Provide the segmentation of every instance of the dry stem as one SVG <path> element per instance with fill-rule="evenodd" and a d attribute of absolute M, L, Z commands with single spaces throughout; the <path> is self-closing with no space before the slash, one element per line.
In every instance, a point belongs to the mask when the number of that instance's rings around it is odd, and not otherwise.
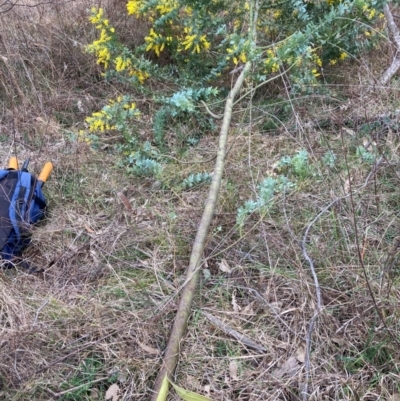
<path fill-rule="evenodd" d="M 151 400 L 156 401 L 158 397 L 159 391 L 166 375 L 170 378 L 178 361 L 180 344 L 185 333 L 193 299 L 200 275 L 200 262 L 208 232 L 218 197 L 225 161 L 227 139 L 232 113 L 234 99 L 242 87 L 245 78 L 252 64 L 248 62 L 238 78 L 226 101 L 224 116 L 221 129 L 217 159 L 207 201 L 206 200 L 204 211 L 197 232 L 193 247 L 187 272 L 186 286 L 183 289 L 176 317 L 173 326 L 168 344 L 166 349 L 162 367 L 160 370 L 154 386 L 155 391 Z"/>

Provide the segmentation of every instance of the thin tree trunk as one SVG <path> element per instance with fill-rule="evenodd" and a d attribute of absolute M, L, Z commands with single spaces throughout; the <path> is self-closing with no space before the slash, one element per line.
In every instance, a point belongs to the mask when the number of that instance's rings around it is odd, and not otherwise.
<path fill-rule="evenodd" d="M 394 75 L 398 71 L 400 67 L 400 33 L 398 28 L 395 22 L 388 3 L 384 4 L 384 12 L 390 36 L 391 36 L 394 43 L 396 49 L 394 57 L 391 64 L 382 75 L 379 81 L 380 85 L 386 85 Z"/>
<path fill-rule="evenodd" d="M 220 133 L 219 145 L 214 172 L 203 214 L 198 228 L 193 247 L 187 272 L 187 276 L 186 283 L 182 291 L 181 297 L 177 313 L 170 336 L 161 368 L 155 383 L 152 401 L 157 401 L 159 391 L 166 376 L 171 377 L 178 361 L 180 350 L 180 345 L 187 327 L 187 323 L 191 310 L 193 298 L 198 284 L 201 268 L 201 259 L 210 224 L 214 213 L 220 187 L 225 162 L 227 138 L 232 115 L 233 104 L 235 98 L 242 86 L 245 78 L 251 66 L 251 62 L 247 62 L 226 100 L 224 116 Z"/>
<path fill-rule="evenodd" d="M 165 401 L 167 397 L 169 382 L 165 380 L 171 377 L 177 364 L 180 352 L 180 345 L 186 330 L 194 296 L 199 280 L 201 268 L 201 260 L 211 221 L 213 216 L 219 193 L 225 162 L 227 141 L 230 124 L 232 116 L 234 101 L 241 89 L 245 79 L 251 67 L 252 63 L 248 61 L 238 77 L 226 100 L 224 114 L 220 131 L 218 152 L 208 196 L 194 242 L 187 271 L 185 284 L 183 288 L 180 301 L 163 360 L 162 366 L 158 374 L 154 387 L 154 392 L 150 401 Z M 251 47 L 255 47 L 256 41 L 256 26 L 258 18 L 258 0 L 254 0 L 250 5 L 249 40 Z"/>

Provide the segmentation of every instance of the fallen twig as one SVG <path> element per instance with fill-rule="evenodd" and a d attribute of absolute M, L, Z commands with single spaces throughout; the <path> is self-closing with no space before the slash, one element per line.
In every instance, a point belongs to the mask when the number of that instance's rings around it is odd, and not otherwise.
<path fill-rule="evenodd" d="M 109 377 L 102 377 L 104 378 L 100 378 L 87 383 L 82 384 L 63 391 L 57 393 L 47 388 L 46 389 L 53 397 L 57 398 L 69 393 L 80 389 L 86 386 L 94 384 L 99 382 L 104 381 L 109 379 Z"/>
<path fill-rule="evenodd" d="M 241 333 L 233 329 L 214 316 L 202 310 L 202 314 L 212 323 L 226 334 L 233 337 L 246 346 L 255 350 L 261 353 L 265 353 L 268 349 L 261 345 L 260 345 L 252 340 Z"/>
<path fill-rule="evenodd" d="M 218 154 L 207 201 L 206 201 L 203 213 L 194 242 L 187 272 L 187 278 L 183 288 L 177 314 L 171 331 L 170 338 L 165 353 L 163 363 L 155 383 L 155 392 L 152 398 L 153 401 L 157 401 L 158 395 L 166 376 L 170 377 L 174 370 L 178 360 L 180 344 L 186 330 L 187 322 L 190 314 L 192 302 L 199 279 L 200 273 L 200 263 L 205 243 L 217 200 L 221 182 L 225 159 L 227 138 L 232 112 L 234 98 L 239 91 L 250 68 L 251 64 L 247 63 L 245 68 L 240 75 L 235 85 L 231 91 L 226 101 L 224 118 L 221 129 Z"/>
<path fill-rule="evenodd" d="M 212 112 L 208 107 L 208 106 L 205 102 L 201 100 L 200 103 L 201 101 L 201 103 L 204 107 L 209 115 L 215 119 L 223 119 L 224 115 L 217 115 Z"/>
<path fill-rule="evenodd" d="M 316 321 L 318 317 L 323 306 L 320 287 L 318 277 L 315 270 L 314 264 L 312 259 L 309 255 L 307 251 L 306 245 L 309 232 L 311 228 L 323 214 L 329 210 L 340 199 L 336 199 L 327 206 L 308 224 L 302 239 L 301 246 L 303 256 L 309 265 L 313 278 L 315 287 L 317 302 L 317 307 L 315 311 L 313 316 L 310 321 L 306 336 L 305 368 L 305 379 L 302 394 L 302 400 L 306 401 L 308 396 L 308 385 L 310 370 L 310 358 L 311 342 L 313 330 Z"/>

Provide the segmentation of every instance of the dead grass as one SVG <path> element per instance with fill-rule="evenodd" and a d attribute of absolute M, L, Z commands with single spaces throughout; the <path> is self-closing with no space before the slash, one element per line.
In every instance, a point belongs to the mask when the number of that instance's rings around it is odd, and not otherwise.
<path fill-rule="evenodd" d="M 308 98 L 293 105 L 297 118 L 275 107 L 263 107 L 267 93 L 259 93 L 251 120 L 243 109 L 228 142 L 230 148 L 220 201 L 205 252 L 204 273 L 175 377 L 177 384 L 219 400 L 300 400 L 305 378 L 305 339 L 316 308 L 316 288 L 300 245 L 307 225 L 334 199 L 340 199 L 312 225 L 305 244 L 317 271 L 324 307 L 313 330 L 310 358 L 309 400 L 379 400 L 399 393 L 398 301 L 399 295 L 398 248 L 399 146 L 396 116 L 390 116 L 393 126 L 371 127 L 375 117 L 398 109 L 399 100 L 396 87 L 383 93 L 367 91 L 363 80 L 335 89 L 337 96 Z M 163 175 L 169 190 L 151 180 L 137 180 L 115 166 L 115 156 L 108 145 L 96 152 L 73 137 L 86 114 L 119 89 L 103 84 L 91 57 L 80 51 L 83 40 L 91 41 L 93 33 L 86 21 L 85 9 L 92 3 L 73 3 L 72 9 L 56 3 L 50 7 L 21 10 L 1 16 L 1 55 L 8 59 L 0 65 L 6 106 L 1 112 L 1 158 L 3 165 L 14 152 L 22 160 L 32 157 L 31 168 L 37 172 L 48 158 L 57 166 L 46 189 L 50 205 L 48 220 L 34 230 L 33 243 L 24 256 L 33 264 L 46 270 L 42 275 L 27 275 L 24 271 L 6 270 L 0 274 L 0 397 L 9 400 L 103 400 L 106 389 L 114 382 L 121 388 L 120 400 L 148 400 L 169 333 L 197 225 L 206 195 L 206 186 L 187 191 L 174 190 L 173 181 L 195 171 L 211 171 L 213 162 L 195 165 L 170 162 Z M 313 174 L 297 182 L 297 190 L 278 197 L 262 220 L 257 213 L 249 218 L 240 234 L 235 225 L 237 207 L 256 195 L 257 186 L 264 176 L 277 174 L 276 163 L 283 155 L 292 155 L 301 147 L 309 151 Z M 261 355 L 221 331 L 202 314 L 203 309 L 268 350 Z M 215 136 L 207 135 L 181 159 L 187 162 L 208 160 L 215 152 Z M 360 162 L 355 148 L 372 142 L 386 156 L 375 166 Z M 329 168 L 320 161 L 329 148 L 337 154 L 337 168 Z M 386 327 L 379 317 L 364 278 L 363 266 Z M 121 27 L 128 40 L 132 22 L 121 19 Z M 281 122 L 275 130 L 270 129 L 271 114 L 277 114 Z M 232 272 L 220 271 L 222 258 Z M 348 196 L 350 182 L 355 194 L 352 202 Z M 367 71 L 348 65 L 348 71 Z M 112 9 L 119 16 L 124 7 Z"/>

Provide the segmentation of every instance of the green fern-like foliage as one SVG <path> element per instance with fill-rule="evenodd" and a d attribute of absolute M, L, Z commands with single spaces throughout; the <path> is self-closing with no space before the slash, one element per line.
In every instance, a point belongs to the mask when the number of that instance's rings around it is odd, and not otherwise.
<path fill-rule="evenodd" d="M 269 177 L 265 178 L 257 187 L 258 190 L 256 200 L 252 199 L 245 202 L 243 206 L 239 207 L 236 220 L 238 226 L 242 227 L 247 217 L 251 214 L 255 212 L 265 213 L 272 206 L 275 195 L 281 192 L 289 190 L 295 187 L 295 184 L 289 181 L 287 177 L 283 176 L 276 177 L 278 178 Z"/>
<path fill-rule="evenodd" d="M 374 164 L 376 160 L 376 152 L 367 150 L 364 146 L 361 145 L 356 148 L 356 154 L 359 159 L 363 162 L 367 163 L 368 164 Z"/>
<path fill-rule="evenodd" d="M 281 158 L 276 168 L 283 174 L 294 177 L 298 179 L 305 179 L 312 175 L 313 173 L 311 166 L 309 162 L 309 155 L 307 151 L 302 149 L 292 156 L 285 156 Z"/>
<path fill-rule="evenodd" d="M 155 142 L 161 149 L 166 145 L 165 140 L 166 126 L 173 124 L 177 121 L 186 121 L 190 119 L 195 122 L 195 126 L 199 128 L 197 132 L 200 133 L 207 127 L 211 127 L 212 123 L 203 113 L 203 109 L 199 107 L 199 101 L 208 101 L 213 97 L 217 96 L 219 92 L 217 88 L 209 87 L 203 88 L 185 88 L 175 93 L 170 97 L 162 97 L 159 101 L 163 104 L 156 113 L 154 117 L 153 129 Z M 193 144 L 198 137 L 194 138 L 188 138 L 188 143 Z"/>
<path fill-rule="evenodd" d="M 196 88 L 183 89 L 175 93 L 171 98 L 166 100 L 166 103 L 170 105 L 172 109 L 171 115 L 175 116 L 183 112 L 193 113 L 196 111 L 197 103 L 202 100 L 205 101 L 212 97 L 217 96 L 219 92 L 217 88 L 208 87 L 204 88 L 194 89 Z"/>
<path fill-rule="evenodd" d="M 140 176 L 155 176 L 159 173 L 161 172 L 162 168 L 161 164 L 158 162 L 152 159 L 146 158 L 137 159 L 134 165 L 131 169 L 131 171 Z"/>
<path fill-rule="evenodd" d="M 202 184 L 211 182 L 211 176 L 208 172 L 204 172 L 202 173 L 198 173 L 190 174 L 187 178 L 183 180 L 180 186 L 182 189 L 187 190 L 191 189 L 198 186 Z"/>
<path fill-rule="evenodd" d="M 337 157 L 333 151 L 332 150 L 328 150 L 324 155 L 322 159 L 323 163 L 330 168 L 334 168 L 336 165 Z"/>
<path fill-rule="evenodd" d="M 127 171 L 135 174 L 141 176 L 155 176 L 162 172 L 162 164 L 158 161 L 159 157 L 158 150 L 151 145 L 148 141 L 146 141 L 134 150 L 131 151 L 128 155 L 126 161 L 128 165 Z"/>
<path fill-rule="evenodd" d="M 165 131 L 165 127 L 167 123 L 168 118 L 170 115 L 170 111 L 167 107 L 163 106 L 156 113 L 154 117 L 153 129 L 155 142 L 161 147 L 163 147 L 164 143 Z"/>

